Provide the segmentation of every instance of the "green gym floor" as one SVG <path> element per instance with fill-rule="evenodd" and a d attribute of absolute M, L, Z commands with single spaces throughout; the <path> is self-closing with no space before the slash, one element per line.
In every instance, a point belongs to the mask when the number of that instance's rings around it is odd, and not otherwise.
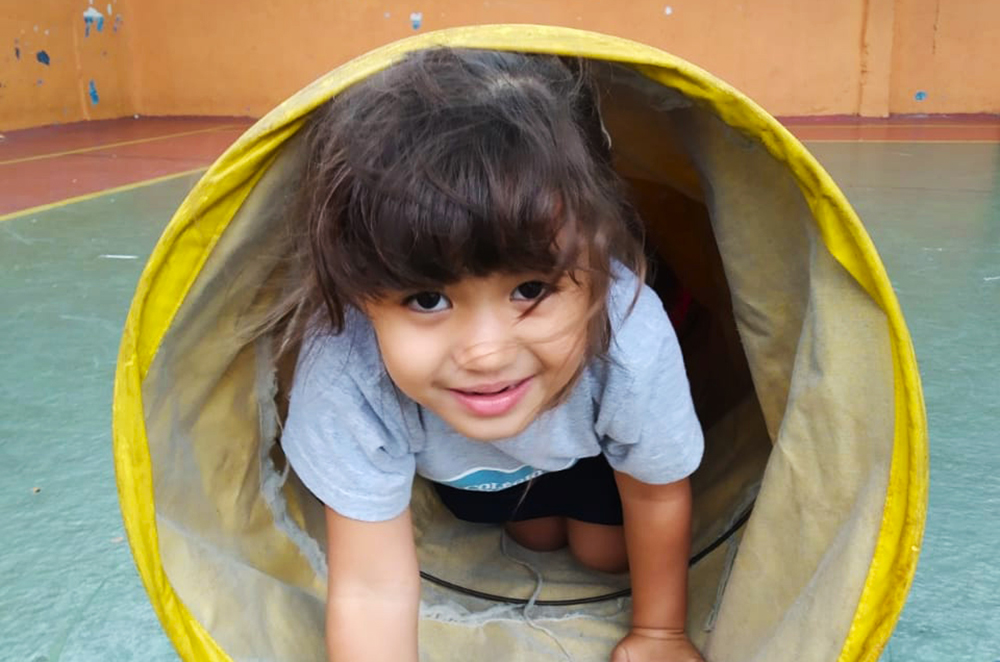
<path fill-rule="evenodd" d="M 243 120 L 126 121 L 20 132 L 0 137 L 0 556 L 0 661 L 177 661 L 151 609 L 132 562 L 118 509 L 110 442 L 111 395 L 119 335 L 139 274 L 163 227 L 204 166 L 248 124 Z M 795 122 L 792 127 L 847 193 L 877 245 L 902 305 L 919 359 L 929 418 L 931 445 L 930 503 L 923 549 L 909 600 L 882 660 L 891 662 L 1000 661 L 1000 467 L 1000 333 L 1000 119 L 980 118 L 967 121 L 950 120 L 860 123 Z"/>

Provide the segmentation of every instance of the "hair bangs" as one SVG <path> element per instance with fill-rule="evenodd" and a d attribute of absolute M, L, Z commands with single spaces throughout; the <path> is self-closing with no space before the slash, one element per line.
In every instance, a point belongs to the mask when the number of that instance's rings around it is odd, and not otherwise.
<path fill-rule="evenodd" d="M 425 142 L 419 153 L 402 150 L 392 155 L 392 163 L 379 163 L 377 168 L 352 166 L 356 176 L 347 213 L 355 216 L 346 225 L 366 229 L 367 237 L 358 237 L 358 250 L 352 253 L 374 292 L 429 289 L 452 283 L 469 276 L 484 276 L 494 273 L 535 273 L 552 280 L 575 268 L 584 239 L 577 236 L 583 228 L 573 220 L 580 215 L 581 197 L 571 187 L 573 167 L 551 141 L 551 128 L 539 132 L 531 126 L 517 125 L 511 118 L 477 117 L 476 108 L 462 108 L 461 124 L 446 114 L 418 128 L 444 137 L 429 151 Z"/>

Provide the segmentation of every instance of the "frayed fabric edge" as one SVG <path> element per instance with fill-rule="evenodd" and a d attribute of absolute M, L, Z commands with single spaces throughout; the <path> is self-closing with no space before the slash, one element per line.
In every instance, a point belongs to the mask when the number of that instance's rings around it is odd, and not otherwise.
<path fill-rule="evenodd" d="M 420 618 L 424 619 L 472 627 L 477 627 L 487 623 L 496 622 L 512 622 L 524 625 L 523 606 L 517 605 L 497 605 L 481 611 L 471 611 L 456 603 L 430 605 L 421 601 L 420 612 Z M 579 620 L 592 620 L 596 617 L 592 614 L 581 611 L 557 614 L 552 616 L 534 616 L 532 620 L 550 622 L 557 622 Z"/>
<path fill-rule="evenodd" d="M 283 491 L 290 469 L 288 464 L 279 472 L 270 455 L 278 442 L 280 425 L 275 398 L 278 389 L 271 340 L 268 336 L 262 336 L 255 342 L 256 368 L 255 382 L 260 432 L 259 458 L 261 482 L 260 487 L 261 494 L 272 515 L 275 526 L 295 544 L 316 575 L 325 581 L 328 570 L 325 556 L 317 541 L 299 526 L 289 514 Z"/>

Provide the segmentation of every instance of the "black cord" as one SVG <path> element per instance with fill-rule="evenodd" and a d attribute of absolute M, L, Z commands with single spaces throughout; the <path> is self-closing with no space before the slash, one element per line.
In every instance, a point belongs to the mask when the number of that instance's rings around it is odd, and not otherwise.
<path fill-rule="evenodd" d="M 524 605 L 528 603 L 528 599 L 503 596 L 481 591 L 456 584 L 440 578 L 421 570 L 419 576 L 431 583 L 458 593 L 482 599 L 507 604 Z M 627 597 L 631 594 L 631 589 L 623 589 L 613 592 L 589 597 L 557 600 L 536 600 L 534 604 L 541 606 L 571 606 L 597 603 Z M 694 566 L 734 535 L 748 520 L 753 508 L 752 504 L 736 521 L 733 525 L 718 538 L 690 558 L 689 567 Z"/>

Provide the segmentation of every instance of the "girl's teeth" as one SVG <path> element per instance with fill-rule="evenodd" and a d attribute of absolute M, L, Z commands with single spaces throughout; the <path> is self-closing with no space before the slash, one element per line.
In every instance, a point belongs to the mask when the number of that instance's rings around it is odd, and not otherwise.
<path fill-rule="evenodd" d="M 491 392 L 473 392 L 474 394 L 479 395 L 492 395 L 504 392 L 510 389 L 512 386 L 507 386 L 499 390 Z"/>

